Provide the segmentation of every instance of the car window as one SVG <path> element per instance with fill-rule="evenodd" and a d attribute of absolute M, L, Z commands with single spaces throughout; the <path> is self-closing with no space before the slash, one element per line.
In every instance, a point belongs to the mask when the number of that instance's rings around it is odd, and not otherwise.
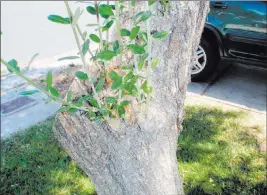
<path fill-rule="evenodd" d="M 209 15 L 217 19 L 221 24 L 224 29 L 234 29 L 243 30 L 260 33 L 266 33 L 267 30 L 266 13 L 267 6 L 266 5 L 267 2 L 257 1 L 223 1 L 226 5 L 226 7 L 221 8 L 215 7 L 211 7 L 211 11 L 210 11 Z"/>

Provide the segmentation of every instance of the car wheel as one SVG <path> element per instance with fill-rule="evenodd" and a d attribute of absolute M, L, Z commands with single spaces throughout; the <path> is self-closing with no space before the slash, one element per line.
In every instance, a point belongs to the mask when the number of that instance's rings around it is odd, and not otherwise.
<path fill-rule="evenodd" d="M 199 81 L 204 81 L 206 80 L 212 75 L 216 68 L 219 60 L 218 53 L 214 47 L 212 47 L 212 45 L 202 37 L 200 44 L 197 49 L 195 53 L 195 59 L 193 64 L 191 68 L 191 80 L 196 82 Z"/>

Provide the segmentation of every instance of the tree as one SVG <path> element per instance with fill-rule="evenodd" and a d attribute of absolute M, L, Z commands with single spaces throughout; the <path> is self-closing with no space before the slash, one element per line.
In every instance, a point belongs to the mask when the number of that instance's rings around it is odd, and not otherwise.
<path fill-rule="evenodd" d="M 204 25 L 209 3 L 206 1 L 193 1 L 189 2 L 181 1 L 169 1 L 169 10 L 162 15 L 158 4 L 152 8 L 153 14 L 159 16 L 151 18 L 151 31 L 157 31 L 163 29 L 170 32 L 169 37 L 161 41 L 154 42 L 152 46 L 152 57 L 159 57 L 162 59 L 157 67 L 152 71 L 151 78 L 153 90 L 152 98 L 146 112 L 137 103 L 133 103 L 130 116 L 132 123 L 126 120 L 120 119 L 120 122 L 114 120 L 107 123 L 102 121 L 96 122 L 92 122 L 85 116 L 77 114 L 72 115 L 58 114 L 54 127 L 54 131 L 57 138 L 70 155 L 93 180 L 98 195 L 152 195 L 159 194 L 170 195 L 183 194 L 182 180 L 179 176 L 176 155 L 176 149 L 177 139 L 182 127 L 184 101 L 186 93 L 187 85 L 190 80 L 190 69 L 194 56 L 194 52 L 199 42 Z M 77 79 L 72 85 L 72 90 L 75 94 L 80 92 L 78 81 Z M 139 6 L 140 9 L 145 6 L 143 1 Z"/>
<path fill-rule="evenodd" d="M 71 26 L 79 51 L 79 56 L 67 56 L 58 60 L 81 58 L 84 70 L 75 72 L 76 78 L 72 84 L 65 98 L 61 98 L 59 93 L 53 85 L 52 73 L 48 72 L 46 79 L 46 86 L 40 86 L 26 76 L 22 74 L 16 60 L 4 61 L 1 57 L 1 62 L 11 71 L 39 90 L 24 91 L 20 95 L 30 95 L 40 91 L 46 94 L 50 101 L 57 101 L 62 103 L 62 107 L 57 115 L 53 130 L 56 137 L 69 154 L 93 180 L 98 195 L 156 195 L 160 194 L 169 195 L 183 194 L 182 182 L 178 172 L 178 165 L 176 157 L 176 143 L 182 127 L 184 101 L 188 82 L 190 81 L 190 66 L 194 60 L 194 53 L 199 43 L 209 5 L 208 1 L 158 1 L 138 2 L 137 7 L 134 0 L 126 6 L 116 0 L 115 6 L 98 2 L 91 2 L 92 6 L 87 6 L 87 12 L 97 17 L 97 24 L 89 24 L 97 27 L 98 35 L 92 34 L 88 35 L 79 28 L 78 21 L 82 11 L 78 8 L 73 15 L 68 3 L 65 1 L 69 17 L 51 15 L 47 18 L 53 22 Z M 113 41 L 109 41 L 108 32 L 105 41 L 102 33 L 110 30 L 114 22 L 116 28 Z M 96 42 L 99 47 L 95 53 L 91 51 L 89 45 L 90 41 Z M 87 53 L 91 55 L 89 67 L 86 58 Z M 100 17 L 105 19 L 104 25 L 100 24 Z"/>

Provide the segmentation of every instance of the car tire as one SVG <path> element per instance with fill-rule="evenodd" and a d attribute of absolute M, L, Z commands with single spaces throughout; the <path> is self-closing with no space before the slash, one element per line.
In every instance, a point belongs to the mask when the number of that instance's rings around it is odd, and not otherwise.
<path fill-rule="evenodd" d="M 214 72 L 218 64 L 219 60 L 218 50 L 207 40 L 203 37 L 202 38 L 200 44 L 196 52 L 196 55 L 197 56 L 201 49 L 204 52 L 204 56 L 202 58 L 198 58 L 196 57 L 196 59 L 199 63 L 198 64 L 205 61 L 204 67 L 198 66 L 197 65 L 195 60 L 193 66 L 192 64 L 191 73 L 191 80 L 194 82 L 198 82 L 207 80 Z M 198 71 L 197 69 L 198 67 Z M 195 68 L 195 72 L 194 70 Z"/>

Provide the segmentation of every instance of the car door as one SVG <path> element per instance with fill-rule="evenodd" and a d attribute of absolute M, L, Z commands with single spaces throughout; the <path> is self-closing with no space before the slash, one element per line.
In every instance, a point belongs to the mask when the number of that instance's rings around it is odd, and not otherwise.
<path fill-rule="evenodd" d="M 220 21 L 223 33 L 223 43 L 226 50 L 227 55 L 231 57 L 237 58 L 250 59 L 257 61 L 267 61 L 267 33 L 266 12 L 267 6 L 266 2 L 260 1 L 215 1 L 210 4 L 211 10 L 209 14 L 210 15 Z"/>

